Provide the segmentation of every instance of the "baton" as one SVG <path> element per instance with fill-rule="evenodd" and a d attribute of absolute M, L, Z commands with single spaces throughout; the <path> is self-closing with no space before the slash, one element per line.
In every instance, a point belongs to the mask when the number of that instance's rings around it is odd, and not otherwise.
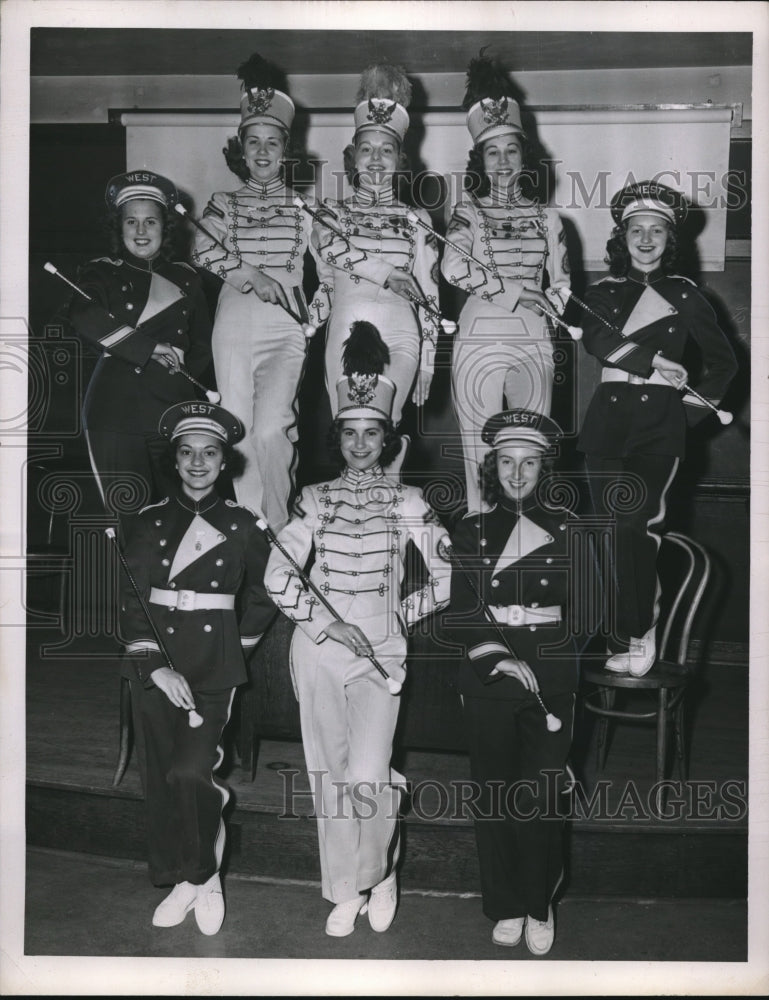
<path fill-rule="evenodd" d="M 302 582 L 328 610 L 337 622 L 346 624 L 339 614 L 315 585 L 278 539 L 274 532 L 263 519 L 258 519 L 255 524 L 265 533 L 269 541 L 280 551 L 297 573 Z M 372 653 L 365 653 L 366 656 L 385 680 L 391 694 L 396 695 L 400 693 L 402 685 L 391 677 Z"/>
<path fill-rule="evenodd" d="M 452 548 L 450 556 L 452 562 L 460 571 L 473 592 L 489 623 L 494 627 L 503 643 L 509 651 L 514 659 L 520 659 L 511 646 L 499 624 L 494 617 L 471 577 L 454 554 Z M 533 693 L 546 717 L 546 727 L 549 732 L 558 732 L 562 727 L 562 721 L 557 717 L 549 712 L 542 699 L 537 689 Z"/>
<path fill-rule="evenodd" d="M 427 301 L 407 293 L 410 301 L 421 308 L 436 322 L 440 325 L 446 334 L 452 335 L 456 332 L 457 324 L 450 320 L 443 318 Z M 300 196 L 296 195 L 294 199 L 294 204 L 302 209 L 314 220 L 338 236 L 345 238 L 339 229 L 333 225 L 319 213 L 310 208 Z M 363 275 L 357 274 L 352 269 L 349 273 L 360 279 L 366 280 L 378 287 L 384 287 L 378 282 Z"/>
<path fill-rule="evenodd" d="M 411 212 L 407 216 L 409 221 L 420 226 L 439 240 L 454 249 L 464 257 L 467 261 L 471 261 L 484 271 L 494 277 L 499 278 L 497 271 L 477 258 L 449 239 L 443 236 L 422 220 L 415 213 Z M 537 303 L 538 308 L 555 323 L 567 331 L 574 341 L 582 339 L 582 328 L 568 325 L 555 313 Z"/>
<path fill-rule="evenodd" d="M 172 661 L 148 606 L 135 581 L 123 552 L 117 540 L 114 528 L 108 526 L 105 530 L 106 535 L 112 540 L 122 566 L 139 602 L 143 612 L 152 631 L 161 653 L 166 661 L 167 666 L 174 672 L 176 671 Z M 196 728 L 202 725 L 204 720 L 195 710 L 191 708 L 188 712 L 188 720 L 190 728 Z"/>
<path fill-rule="evenodd" d="M 52 264 L 47 261 L 43 266 L 46 271 L 58 277 L 88 301 L 102 309 L 110 319 L 117 321 L 115 316 L 98 303 L 81 288 L 69 279 Z M 213 390 L 209 390 L 190 374 L 183 366 L 179 365 L 178 367 L 171 369 L 171 374 L 180 373 L 199 389 L 204 392 L 209 402 L 218 404 L 221 399 L 221 395 L 217 392 Z"/>
<path fill-rule="evenodd" d="M 214 234 L 188 213 L 186 209 L 181 203 L 177 202 L 174 207 L 176 212 L 190 221 L 195 227 L 215 244 L 221 248 L 228 257 L 233 257 L 240 261 L 241 259 L 239 255 L 235 254 L 220 240 Z M 288 306 L 285 306 L 279 302 L 277 304 L 296 322 L 304 329 L 305 335 L 308 339 L 316 333 L 316 328 L 302 319 L 297 313 Z"/>

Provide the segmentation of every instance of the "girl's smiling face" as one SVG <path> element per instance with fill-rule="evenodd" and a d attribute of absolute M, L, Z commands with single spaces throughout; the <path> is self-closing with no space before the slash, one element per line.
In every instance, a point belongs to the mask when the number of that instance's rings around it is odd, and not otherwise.
<path fill-rule="evenodd" d="M 153 260 L 160 254 L 163 237 L 163 210 L 159 202 L 149 199 L 131 199 L 121 207 L 121 233 L 124 246 L 134 256 L 143 260 Z"/>
<path fill-rule="evenodd" d="M 625 225 L 625 240 L 633 266 L 643 273 L 648 273 L 659 267 L 668 242 L 670 231 L 670 224 L 659 215 L 651 213 L 640 213 L 629 218 Z"/>
<path fill-rule="evenodd" d="M 176 443 L 176 468 L 182 481 L 182 491 L 193 499 L 199 500 L 211 492 L 220 473 L 225 467 L 223 446 L 221 441 L 207 434 L 199 433 L 189 433 L 181 436 Z"/>
<path fill-rule="evenodd" d="M 515 134 L 504 134 L 484 142 L 481 150 L 484 169 L 492 185 L 502 189 L 507 189 L 519 176 L 523 167 L 523 146 L 521 138 Z"/>
<path fill-rule="evenodd" d="M 542 465 L 542 452 L 526 445 L 511 445 L 500 447 L 496 452 L 497 474 L 501 486 L 507 498 L 520 502 L 535 491 L 540 474 Z"/>
<path fill-rule="evenodd" d="M 241 143 L 243 154 L 250 176 L 253 180 L 265 183 L 278 176 L 285 151 L 286 135 L 280 127 L 267 123 L 259 123 L 248 126 L 241 137 Z"/>
<path fill-rule="evenodd" d="M 339 444 L 342 455 L 348 467 L 361 472 L 368 470 L 378 463 L 384 444 L 385 432 L 381 422 L 375 419 L 365 418 L 343 419 L 339 434 Z"/>
<path fill-rule="evenodd" d="M 366 128 L 356 137 L 354 159 L 355 170 L 364 185 L 379 186 L 394 176 L 398 163 L 400 153 L 398 141 L 389 133 L 375 128 Z"/>

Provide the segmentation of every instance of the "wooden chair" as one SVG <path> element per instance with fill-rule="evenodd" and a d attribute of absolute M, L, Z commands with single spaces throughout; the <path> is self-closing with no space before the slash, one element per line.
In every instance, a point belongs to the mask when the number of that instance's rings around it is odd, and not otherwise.
<path fill-rule="evenodd" d="M 656 752 L 655 777 L 658 785 L 665 779 L 668 750 L 668 731 L 672 727 L 681 780 L 685 780 L 688 772 L 684 731 L 685 692 L 695 668 L 688 661 L 688 650 L 692 626 L 710 575 L 710 558 L 700 544 L 684 535 L 672 531 L 663 536 L 660 554 L 661 577 L 663 581 L 663 614 L 657 629 L 657 659 L 648 673 L 640 677 L 613 673 L 602 667 L 586 667 L 582 673 L 583 683 L 594 686 L 583 698 L 583 708 L 599 717 L 596 757 L 599 771 L 604 769 L 609 745 L 609 728 L 611 720 L 648 723 L 653 722 L 656 727 Z M 654 704 L 647 710 L 637 711 L 617 705 L 617 692 L 648 692 L 654 696 Z M 684 566 L 678 587 L 665 589 L 665 561 L 676 548 Z M 660 813 L 664 804 L 664 788 L 656 799 Z"/>

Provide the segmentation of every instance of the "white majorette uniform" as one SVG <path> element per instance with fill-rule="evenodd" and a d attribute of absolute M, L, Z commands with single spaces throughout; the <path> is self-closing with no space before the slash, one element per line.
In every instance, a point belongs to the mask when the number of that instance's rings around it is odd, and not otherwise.
<path fill-rule="evenodd" d="M 391 877 L 398 854 L 396 820 L 405 778 L 391 767 L 390 761 L 400 699 L 390 691 L 370 660 L 325 635 L 335 618 L 302 583 L 290 562 L 276 549 L 272 549 L 265 576 L 266 589 L 281 610 L 296 623 L 291 646 L 291 670 L 299 705 L 306 763 L 314 793 L 318 827 L 323 897 L 337 904 L 356 900 L 360 894 Z M 447 604 L 451 570 L 441 543 L 448 537 L 420 491 L 386 476 L 378 464 L 362 472 L 346 467 L 338 479 L 304 488 L 289 524 L 280 532 L 279 541 L 299 566 L 304 566 L 313 548 L 315 557 L 309 577 L 345 622 L 358 626 L 369 640 L 378 661 L 395 681 L 403 681 L 407 648 L 406 627 Z M 401 601 L 400 595 L 407 541 L 412 540 L 426 563 L 429 578 L 424 587 Z M 370 396 L 389 394 L 386 412 L 390 411 L 393 385 L 381 377 Z M 339 418 L 362 413 L 383 417 L 368 405 L 350 408 L 338 413 Z M 340 379 L 339 395 L 347 400 L 348 378 Z"/>
<path fill-rule="evenodd" d="M 557 290 L 568 286 L 569 274 L 564 231 L 557 211 L 524 198 L 513 183 L 505 192 L 492 186 L 487 196 L 464 195 L 454 207 L 446 238 L 491 270 L 492 274 L 447 244 L 440 269 L 446 280 L 469 294 L 461 312 L 453 347 L 452 374 L 452 398 L 464 450 L 468 510 L 480 510 L 479 466 L 487 449 L 480 437 L 485 421 L 506 406 L 550 414 L 554 368 L 552 343 L 547 320 L 518 301 L 524 288 L 541 292 L 546 272 L 549 279 L 548 297 L 553 311 L 560 314 L 565 304 Z M 505 102 L 480 101 L 469 110 L 466 121 L 475 145 L 480 148 L 487 140 L 506 135 L 523 135 L 518 104 L 510 97 Z"/>
<path fill-rule="evenodd" d="M 212 338 L 212 350 L 217 383 L 224 404 L 245 423 L 246 435 L 240 447 L 247 459 L 246 471 L 235 485 L 237 500 L 262 513 L 275 531 L 285 524 L 296 458 L 295 445 L 298 437 L 296 404 L 306 353 L 306 339 L 302 327 L 279 305 L 261 300 L 253 290 L 243 292 L 254 272 L 261 272 L 281 283 L 293 311 L 304 319 L 308 313 L 302 290 L 303 262 L 309 239 L 309 219 L 293 202 L 295 194 L 278 175 L 264 184 L 251 178 L 235 192 L 214 192 L 205 209 L 201 225 L 226 246 L 227 251 L 198 229 L 193 260 L 225 280 L 219 295 Z M 252 92 L 243 95 L 241 133 L 251 124 L 282 122 L 287 133 L 295 112 L 292 101 L 278 91 L 249 104 Z"/>
<path fill-rule="evenodd" d="M 327 388 L 333 409 L 337 383 L 342 374 L 343 345 L 349 334 L 352 321 L 366 320 L 378 328 L 390 352 L 390 362 L 384 372 L 397 386 L 391 418 L 397 427 L 418 370 L 432 377 L 438 331 L 433 317 L 386 286 L 389 278 L 398 271 L 412 275 L 420 288 L 422 301 L 438 311 L 438 256 L 435 238 L 407 218 L 412 209 L 396 199 L 391 173 L 377 183 L 371 175 L 362 171 L 357 177 L 355 194 L 341 203 L 325 199 L 318 213 L 325 223 L 316 221 L 312 228 L 311 251 L 316 260 L 320 285 L 310 306 L 310 321 L 317 327 L 328 318 L 325 371 Z M 356 140 L 368 131 L 390 136 L 400 150 L 409 124 L 408 112 L 398 101 L 375 97 L 360 99 L 354 113 Z M 415 212 L 429 226 L 429 215 L 421 208 Z M 363 76 L 363 87 L 370 84 L 372 77 L 368 70 Z M 403 93 L 411 94 L 408 82 L 402 76 Z"/>

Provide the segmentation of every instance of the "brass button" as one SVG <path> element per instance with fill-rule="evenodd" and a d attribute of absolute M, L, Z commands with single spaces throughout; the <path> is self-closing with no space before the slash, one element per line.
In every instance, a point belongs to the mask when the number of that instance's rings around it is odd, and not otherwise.
<path fill-rule="evenodd" d="M 165 547 L 167 544 L 167 540 L 165 539 L 161 539 L 159 540 L 159 544 L 161 547 Z"/>
<path fill-rule="evenodd" d="M 540 581 L 540 585 L 543 586 L 547 586 L 549 582 L 547 578 L 542 578 Z"/>
<path fill-rule="evenodd" d="M 126 309 L 130 311 L 133 310 L 134 307 L 132 303 L 126 303 Z"/>
<path fill-rule="evenodd" d="M 553 560 L 550 556 L 546 560 L 547 565 L 552 564 Z"/>
<path fill-rule="evenodd" d="M 168 626 L 165 631 L 169 634 L 174 634 L 175 630 L 173 626 Z"/>
<path fill-rule="evenodd" d="M 222 566 L 224 561 L 220 558 L 219 557 L 216 561 L 216 566 Z"/>
<path fill-rule="evenodd" d="M 170 560 L 166 558 L 165 558 L 161 560 L 161 564 L 164 566 L 169 566 L 170 564 Z"/>
<path fill-rule="evenodd" d="M 162 526 L 162 522 L 160 519 L 156 519 L 154 523 L 155 523 L 155 526 Z"/>
<path fill-rule="evenodd" d="M 537 602 L 532 602 L 531 604 L 531 608 L 534 609 L 538 608 L 539 607 L 539 603 Z"/>
<path fill-rule="evenodd" d="M 214 580 L 210 582 L 210 586 L 214 589 L 218 589 L 219 585 L 218 581 Z"/>
<path fill-rule="evenodd" d="M 610 401 L 614 403 L 617 401 L 617 397 L 614 395 L 613 394 L 610 398 Z"/>
<path fill-rule="evenodd" d="M 207 624 L 203 626 L 203 630 L 206 632 L 211 632 L 213 627 L 209 624 Z"/>
<path fill-rule="evenodd" d="M 494 578 L 491 582 L 491 586 L 496 588 L 497 587 L 499 586 L 499 581 L 495 579 Z"/>
<path fill-rule="evenodd" d="M 529 627 L 532 632 L 536 631 L 536 626 L 534 625 L 530 625 Z"/>
<path fill-rule="evenodd" d="M 485 557 L 483 560 L 483 564 L 485 565 L 489 565 L 491 561 L 488 557 Z"/>
<path fill-rule="evenodd" d="M 648 394 L 643 394 L 641 397 L 641 401 L 644 402 L 648 401 Z"/>

